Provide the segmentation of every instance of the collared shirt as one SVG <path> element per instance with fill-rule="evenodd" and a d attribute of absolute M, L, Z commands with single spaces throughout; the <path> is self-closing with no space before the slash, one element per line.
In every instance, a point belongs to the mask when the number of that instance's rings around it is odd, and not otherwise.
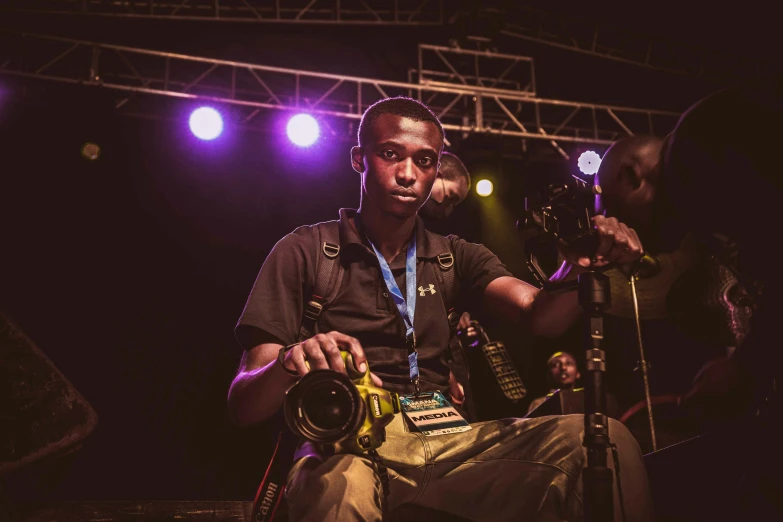
<path fill-rule="evenodd" d="M 352 218 L 357 211 L 342 209 L 339 218 L 340 258 L 345 269 L 340 288 L 325 308 L 318 322 L 319 332 L 337 331 L 358 339 L 366 353 L 371 370 L 384 381 L 384 387 L 392 391 L 407 392 L 412 390 L 409 380 L 404 322 L 385 284 L 378 261 L 366 238 L 359 234 Z M 449 370 L 445 363 L 450 333 L 445 306 L 435 270 L 440 270 L 435 257 L 452 251 L 460 299 L 480 299 L 487 285 L 496 278 L 511 275 L 498 258 L 482 245 L 467 242 L 454 236 L 445 238 L 427 231 L 421 219 L 417 218 L 415 228 L 417 243 L 417 302 L 414 323 L 418 348 L 422 391 L 445 390 L 448 386 Z M 310 297 L 316 276 L 317 256 L 322 255 L 319 245 L 318 231 L 315 226 L 305 226 L 297 229 L 277 243 L 263 265 L 237 326 L 237 337 L 245 349 L 251 349 L 260 337 L 252 333 L 264 332 L 285 345 L 297 342 L 304 304 Z M 389 265 L 400 288 L 405 288 L 405 249 Z"/>

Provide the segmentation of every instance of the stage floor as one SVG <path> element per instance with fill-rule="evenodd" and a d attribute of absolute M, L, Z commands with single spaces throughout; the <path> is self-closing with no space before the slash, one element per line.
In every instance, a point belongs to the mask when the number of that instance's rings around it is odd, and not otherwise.
<path fill-rule="evenodd" d="M 251 522 L 252 502 L 232 501 L 130 501 L 97 502 L 68 502 L 50 506 L 34 507 L 30 506 L 21 515 L 20 522 L 135 522 L 169 521 L 190 522 Z"/>

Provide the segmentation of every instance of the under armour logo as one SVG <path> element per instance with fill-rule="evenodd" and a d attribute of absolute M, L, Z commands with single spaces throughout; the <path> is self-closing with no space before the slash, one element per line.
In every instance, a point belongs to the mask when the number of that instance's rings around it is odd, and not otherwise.
<path fill-rule="evenodd" d="M 426 292 L 431 292 L 429 293 L 434 294 L 438 292 L 436 292 L 434 284 L 428 284 L 429 288 L 424 288 L 423 286 L 419 286 L 418 289 L 420 293 L 420 296 L 425 296 Z"/>

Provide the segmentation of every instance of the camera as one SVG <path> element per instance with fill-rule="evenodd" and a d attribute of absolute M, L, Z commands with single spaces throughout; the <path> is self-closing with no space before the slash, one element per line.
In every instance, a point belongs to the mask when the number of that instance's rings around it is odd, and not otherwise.
<path fill-rule="evenodd" d="M 369 365 L 364 373 L 357 371 L 350 353 L 342 351 L 341 355 L 345 363 L 347 375 L 333 370 L 314 370 L 308 373 L 286 392 L 283 411 L 287 425 L 295 434 L 318 444 L 333 445 L 336 452 L 360 453 L 379 448 L 385 439 L 385 428 L 400 410 L 399 395 L 374 386 L 371 379 Z"/>
<path fill-rule="evenodd" d="M 526 255 L 526 262 L 532 274 L 539 283 L 546 287 L 548 283 L 548 277 L 539 263 L 539 256 L 552 249 L 558 240 L 563 241 L 573 251 L 592 257 L 598 245 L 597 236 L 592 226 L 591 219 L 594 215 L 594 197 L 602 192 L 600 186 L 591 184 L 573 175 L 570 184 L 552 184 L 525 199 L 525 210 L 517 225 L 520 239 L 524 244 Z"/>

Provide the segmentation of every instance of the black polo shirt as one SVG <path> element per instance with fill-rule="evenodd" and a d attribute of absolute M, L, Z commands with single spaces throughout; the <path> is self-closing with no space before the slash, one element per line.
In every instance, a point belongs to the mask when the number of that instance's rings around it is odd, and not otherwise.
<path fill-rule="evenodd" d="M 359 234 L 352 219 L 357 211 L 341 209 L 339 218 L 340 258 L 345 270 L 339 290 L 325 308 L 318 321 L 318 330 L 322 332 L 337 331 L 357 338 L 365 351 L 372 371 L 384 381 L 384 387 L 392 391 L 411 392 L 404 322 L 385 284 L 378 261 L 366 237 Z M 452 252 L 455 260 L 453 268 L 460 298 L 480 299 L 486 286 L 497 277 L 512 276 L 498 258 L 482 245 L 467 242 L 454 236 L 444 237 L 427 231 L 421 219 L 417 218 L 415 230 L 417 241 L 417 288 L 423 289 L 417 293 L 414 322 L 419 356 L 421 388 L 425 391 L 444 390 L 448 384 L 449 371 L 446 365 L 446 352 L 450 334 L 445 307 L 435 271 L 440 269 L 436 259 L 439 254 Z M 321 256 L 317 226 L 302 226 L 286 236 L 277 243 L 262 266 L 237 327 L 237 338 L 246 350 L 255 346 L 265 333 L 285 345 L 296 342 L 301 323 L 304 303 L 310 298 L 316 277 L 317 256 Z M 405 250 L 389 264 L 399 286 L 405 294 Z"/>

